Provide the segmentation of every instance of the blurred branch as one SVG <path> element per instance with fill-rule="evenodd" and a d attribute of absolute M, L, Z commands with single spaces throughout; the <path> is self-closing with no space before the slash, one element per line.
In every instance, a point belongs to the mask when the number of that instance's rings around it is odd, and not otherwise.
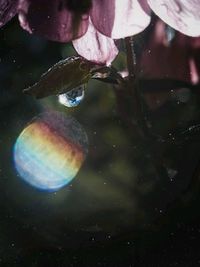
<path fill-rule="evenodd" d="M 127 54 L 127 65 L 129 74 L 127 83 L 128 85 L 128 92 L 130 96 L 132 103 L 132 108 L 133 114 L 130 114 L 133 116 L 133 120 L 140 129 L 138 129 L 140 133 L 144 138 L 149 131 L 146 125 L 142 107 L 142 101 L 139 90 L 139 83 L 138 79 L 139 79 L 138 75 L 137 60 L 134 45 L 134 39 L 132 35 L 131 37 L 127 37 L 125 38 L 125 42 Z"/>

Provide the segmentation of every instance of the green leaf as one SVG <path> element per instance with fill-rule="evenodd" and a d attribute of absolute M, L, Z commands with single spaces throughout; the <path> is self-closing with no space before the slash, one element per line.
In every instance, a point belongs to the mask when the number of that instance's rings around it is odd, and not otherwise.
<path fill-rule="evenodd" d="M 91 70 L 93 66 L 90 62 L 80 57 L 70 57 L 60 61 L 57 63 L 41 76 L 40 80 L 32 86 L 24 90 L 23 92 L 34 96 L 37 98 L 41 98 L 46 97 L 52 95 L 56 95 L 65 93 L 80 85 L 87 83 L 91 76 Z"/>
<path fill-rule="evenodd" d="M 62 60 L 57 63 L 41 76 L 40 80 L 32 86 L 25 88 L 23 92 L 34 96 L 39 99 L 39 98 L 43 98 L 52 95 L 57 95 L 66 93 L 75 88 L 82 85 L 87 83 L 91 78 L 100 80 L 105 82 L 112 83 L 119 83 L 123 81 L 123 78 L 117 72 L 114 68 L 105 66 L 101 66 L 86 60 L 84 58 L 77 56 L 73 56 Z"/>

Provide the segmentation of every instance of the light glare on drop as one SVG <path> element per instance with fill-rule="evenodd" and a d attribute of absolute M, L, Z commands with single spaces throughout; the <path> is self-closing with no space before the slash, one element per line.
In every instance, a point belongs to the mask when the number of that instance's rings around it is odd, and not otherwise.
<path fill-rule="evenodd" d="M 85 85 L 80 85 L 82 86 L 77 87 L 66 93 L 62 94 L 61 93 L 58 97 L 59 102 L 63 105 L 67 107 L 74 107 L 78 106 L 83 99 L 84 99 L 85 91 Z"/>

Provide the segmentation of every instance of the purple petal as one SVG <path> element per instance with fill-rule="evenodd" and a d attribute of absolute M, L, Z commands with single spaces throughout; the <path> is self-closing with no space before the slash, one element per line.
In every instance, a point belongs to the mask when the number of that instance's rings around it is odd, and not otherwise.
<path fill-rule="evenodd" d="M 85 58 L 90 61 L 94 62 L 98 64 L 104 64 L 109 65 L 114 59 L 118 53 L 118 50 L 114 42 L 111 38 L 107 37 L 96 30 L 92 24 L 93 23 L 90 23 L 88 29 L 88 30 L 84 36 L 80 38 L 73 41 L 74 48 L 75 48 L 79 55 L 83 56 Z"/>
<path fill-rule="evenodd" d="M 200 82 L 200 37 L 196 37 L 198 38 L 190 38 L 190 53 L 191 57 L 190 58 L 190 66 L 191 82 L 194 84 L 196 84 Z"/>
<path fill-rule="evenodd" d="M 198 46 L 200 42 L 199 38 L 192 38 L 177 32 L 172 42 L 168 44 L 165 31 L 166 24 L 162 21 L 158 19 L 155 25 L 149 41 L 146 45 L 145 49 L 140 60 L 141 77 L 148 79 L 172 79 L 195 83 L 199 80 L 200 70 L 195 62 L 199 62 L 200 54 L 200 50 Z M 192 44 L 196 43 L 197 47 L 195 49 Z"/>
<path fill-rule="evenodd" d="M 30 33 L 34 33 L 42 36 L 46 38 L 54 41 L 67 42 L 73 39 L 81 37 L 87 30 L 88 26 L 88 15 L 78 15 L 73 13 L 69 11 L 64 0 L 42 0 L 44 1 L 36 0 L 20 0 L 19 13 L 19 18 L 21 26 Z"/>
<path fill-rule="evenodd" d="M 0 0 L 0 27 L 7 23 L 10 19 L 16 15 L 17 11 L 18 4 L 18 0 Z"/>
<path fill-rule="evenodd" d="M 123 38 L 129 36 L 134 35 L 142 31 L 149 25 L 150 21 L 150 9 L 145 0 L 102 0 L 101 1 L 97 0 L 93 0 L 93 7 L 91 11 L 91 18 L 93 23 L 97 30 L 109 37 L 116 39 Z"/>
<path fill-rule="evenodd" d="M 165 22 L 175 29 L 189 36 L 200 36 L 200 1 L 198 0 L 184 0 L 186 1 L 180 0 L 147 0 L 150 6 L 155 13 Z"/>

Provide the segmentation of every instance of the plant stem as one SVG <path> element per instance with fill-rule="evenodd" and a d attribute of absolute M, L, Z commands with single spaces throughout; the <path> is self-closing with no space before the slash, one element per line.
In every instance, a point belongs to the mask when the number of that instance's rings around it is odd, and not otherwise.
<path fill-rule="evenodd" d="M 146 128 L 145 120 L 143 116 L 141 98 L 139 92 L 138 76 L 138 72 L 136 56 L 134 45 L 134 39 L 132 35 L 131 37 L 127 37 L 126 36 L 125 41 L 127 56 L 127 65 L 129 73 L 128 79 L 128 83 L 129 93 L 131 97 L 133 112 L 134 119 L 136 123 L 141 129 L 143 133 L 145 132 Z"/>
<path fill-rule="evenodd" d="M 129 37 L 127 37 L 125 38 L 125 42 L 127 54 L 127 64 L 129 72 L 129 80 L 134 81 L 135 81 L 136 77 L 136 56 L 134 48 L 134 43 L 133 36 Z"/>

